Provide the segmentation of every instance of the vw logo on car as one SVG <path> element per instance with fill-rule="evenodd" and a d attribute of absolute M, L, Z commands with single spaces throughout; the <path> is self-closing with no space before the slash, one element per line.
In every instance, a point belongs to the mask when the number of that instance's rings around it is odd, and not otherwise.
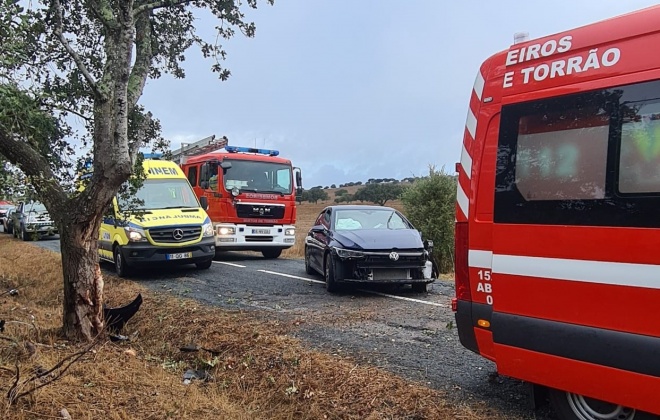
<path fill-rule="evenodd" d="M 389 255 L 389 259 L 393 261 L 398 261 L 399 257 L 399 255 L 398 253 L 393 251 Z"/>

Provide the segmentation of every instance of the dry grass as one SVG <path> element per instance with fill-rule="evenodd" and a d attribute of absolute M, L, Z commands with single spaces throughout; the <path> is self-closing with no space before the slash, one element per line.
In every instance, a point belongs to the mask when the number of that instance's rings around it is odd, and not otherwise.
<path fill-rule="evenodd" d="M 27 378 L 40 367 L 50 368 L 63 358 L 85 348 L 62 340 L 57 332 L 61 324 L 62 278 L 58 254 L 2 236 L 0 240 L 0 291 L 19 288 L 18 296 L 0 295 L 0 318 L 7 321 L 0 345 L 1 417 L 19 419 L 58 418 L 65 407 L 74 419 L 130 419 L 197 418 L 264 419 L 436 419 L 453 418 L 476 419 L 505 417 L 480 404 L 473 406 L 453 405 L 445 401 L 442 394 L 372 367 L 356 365 L 350 360 L 307 350 L 285 333 L 293 326 L 236 311 L 229 311 L 202 305 L 197 302 L 151 291 L 133 283 L 106 276 L 106 295 L 111 306 L 128 302 L 139 292 L 143 295 L 144 305 L 123 331 L 132 338 L 130 343 L 116 344 L 105 340 L 72 366 L 64 377 L 9 406 L 5 395 L 14 380 L 13 370 L 16 362 L 20 367 L 21 378 Z M 189 368 L 207 368 L 215 380 L 208 382 L 194 381 L 189 385 L 182 384 L 182 374 Z M 183 353 L 178 348 L 190 343 L 217 350 L 217 358 L 207 352 Z"/>

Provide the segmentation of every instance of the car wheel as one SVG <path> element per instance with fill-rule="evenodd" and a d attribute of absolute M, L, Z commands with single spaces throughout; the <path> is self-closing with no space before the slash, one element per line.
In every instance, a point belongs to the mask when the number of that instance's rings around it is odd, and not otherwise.
<path fill-rule="evenodd" d="M 277 258 L 281 255 L 282 251 L 282 249 L 266 249 L 262 250 L 262 254 L 265 258 L 269 259 L 273 259 Z"/>
<path fill-rule="evenodd" d="M 307 247 L 305 247 L 305 270 L 306 274 L 311 275 L 315 274 L 315 270 L 311 267 L 310 262 L 310 260 L 309 251 Z"/>
<path fill-rule="evenodd" d="M 199 262 L 195 263 L 196 267 L 201 270 L 205 269 L 209 269 L 212 265 L 213 261 L 212 257 L 211 259 L 201 262 Z"/>
<path fill-rule="evenodd" d="M 21 230 L 21 239 L 24 241 L 29 241 L 32 239 L 28 233 L 26 231 L 24 227 L 22 227 Z"/>
<path fill-rule="evenodd" d="M 324 273 L 326 288 L 327 291 L 333 293 L 339 291 L 339 286 L 336 280 L 336 274 L 334 265 L 334 259 L 331 254 L 327 254 L 325 259 L 324 266 Z"/>
<path fill-rule="evenodd" d="M 428 290 L 427 285 L 428 287 L 428 283 L 412 283 L 412 290 L 417 293 L 426 293 Z"/>
<path fill-rule="evenodd" d="M 121 247 L 118 245 L 113 248 L 113 256 L 115 267 L 116 274 L 120 277 L 124 278 L 124 277 L 128 276 L 130 270 L 125 260 L 121 251 Z"/>
<path fill-rule="evenodd" d="M 549 400 L 554 410 L 562 420 L 604 420 L 608 419 L 627 420 L 649 420 L 656 417 L 649 414 L 637 411 L 633 409 L 610 403 L 555 389 L 549 389 Z"/>

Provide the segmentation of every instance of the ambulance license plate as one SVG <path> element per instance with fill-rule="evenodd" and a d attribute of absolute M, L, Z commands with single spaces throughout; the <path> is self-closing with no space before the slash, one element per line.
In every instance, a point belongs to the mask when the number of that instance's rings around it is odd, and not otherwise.
<path fill-rule="evenodd" d="M 270 230 L 268 229 L 252 229 L 252 233 L 255 234 L 270 234 Z"/>
<path fill-rule="evenodd" d="M 187 252 L 183 253 L 167 254 L 166 255 L 166 259 L 169 260 L 177 260 L 189 258 L 192 258 L 192 252 Z"/>

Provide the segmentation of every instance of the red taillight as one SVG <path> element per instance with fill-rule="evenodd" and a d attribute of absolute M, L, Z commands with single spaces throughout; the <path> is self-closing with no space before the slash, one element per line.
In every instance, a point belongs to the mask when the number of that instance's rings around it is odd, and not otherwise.
<path fill-rule="evenodd" d="M 456 297 L 460 300 L 471 301 L 471 295 L 469 279 L 468 252 L 468 222 L 457 222 L 455 225 L 455 289 Z"/>

